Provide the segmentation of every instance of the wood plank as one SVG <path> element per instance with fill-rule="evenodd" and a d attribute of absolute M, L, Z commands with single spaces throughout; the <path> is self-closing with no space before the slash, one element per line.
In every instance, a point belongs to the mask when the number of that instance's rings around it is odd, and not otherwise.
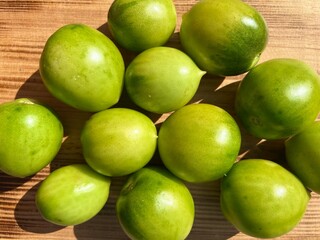
<path fill-rule="evenodd" d="M 91 114 L 79 111 L 65 105 L 53 98 L 43 86 L 38 70 L 39 57 L 46 40 L 56 29 L 65 24 L 77 22 L 87 24 L 107 34 L 106 15 L 112 0 L 44 0 L 6 1 L 0 0 L 0 103 L 20 97 L 31 97 L 36 98 L 52 106 L 61 117 L 66 131 L 66 138 L 58 155 L 52 163 L 33 177 L 25 179 L 17 179 L 0 172 L 0 239 L 127 239 L 120 227 L 115 216 L 115 202 L 124 180 L 120 178 L 113 179 L 109 201 L 101 212 L 91 220 L 78 226 L 62 228 L 48 223 L 41 218 L 34 204 L 34 196 L 40 181 L 44 179 L 50 172 L 62 166 L 74 163 L 84 162 L 79 141 L 80 129 Z M 320 5 L 319 0 L 246 0 L 246 2 L 257 8 L 265 17 L 269 27 L 270 35 L 268 46 L 262 56 L 261 61 L 279 57 L 286 57 L 297 58 L 307 62 L 320 73 Z M 188 239 L 251 239 L 238 231 L 225 220 L 219 209 L 219 182 L 202 184 L 187 184 L 194 196 L 196 207 L 196 217 L 193 229 Z M 233 77 L 228 77 L 223 80 L 207 76 L 203 79 L 200 88 L 193 100 L 207 102 L 223 107 L 234 116 L 233 101 L 238 82 L 244 75 Z M 281 237 L 281 239 L 320 239 L 320 202 L 319 195 L 313 193 L 306 215 L 298 226 L 291 232 Z M 240 156 L 263 157 L 282 163 L 284 156 L 283 141 L 274 141 L 262 142 L 246 134 L 243 130 L 243 143 Z M 167 45 L 180 48 L 178 34 L 182 16 L 197 0 L 175 0 L 178 17 L 178 25 L 175 34 Z M 153 115 L 149 116 L 157 123 L 162 122 L 168 115 Z M 122 98 L 119 106 L 133 106 L 128 99 Z M 131 59 L 133 55 L 125 55 L 127 62 Z M 160 160 L 156 157 L 152 163 L 159 164 Z"/>

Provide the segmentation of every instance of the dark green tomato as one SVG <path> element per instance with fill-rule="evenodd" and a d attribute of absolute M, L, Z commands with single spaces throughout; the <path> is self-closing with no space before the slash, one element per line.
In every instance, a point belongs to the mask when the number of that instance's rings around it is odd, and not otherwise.
<path fill-rule="evenodd" d="M 271 238 L 278 237 L 289 232 L 297 225 L 304 215 L 310 198 L 310 194 L 299 180 L 290 172 L 275 162 L 259 159 L 250 159 L 246 160 L 242 160 L 234 165 L 221 181 L 221 193 L 220 198 L 221 210 L 228 221 L 234 225 L 237 229 L 246 234 L 258 238 Z"/>
<path fill-rule="evenodd" d="M 272 59 L 257 66 L 251 70 L 241 82 L 236 95 L 235 104 L 236 111 L 244 127 L 253 135 L 260 138 L 271 139 L 279 139 L 291 136 L 299 132 L 312 123 L 316 118 L 320 109 L 320 80 L 318 75 L 310 66 L 303 62 L 295 59 Z"/>
<path fill-rule="evenodd" d="M 41 184 L 37 191 L 35 200 L 38 209 L 44 219 L 52 223 L 63 226 L 75 225 L 80 224 L 92 218 L 99 213 L 107 201 L 109 194 L 110 182 L 111 184 L 110 178 L 99 174 L 85 164 L 74 164 L 72 165 L 64 166 L 52 172 Z"/>
<path fill-rule="evenodd" d="M 197 3 L 183 16 L 181 25 L 180 34 L 181 43 L 185 50 L 201 69 L 215 75 L 227 76 L 240 74 L 245 72 L 252 68 L 258 61 L 262 52 L 266 46 L 268 38 L 268 31 L 266 23 L 263 17 L 257 10 L 240 0 L 204 0 Z"/>
<path fill-rule="evenodd" d="M 122 91 L 124 70 L 124 61 L 118 49 L 110 39 L 97 30 L 82 24 L 70 24 L 62 27 L 52 34 L 47 41 L 41 55 L 39 70 L 43 81 L 45 85 L 54 97 L 71 106 L 84 111 L 95 112 L 106 109 L 118 102 Z"/>
<path fill-rule="evenodd" d="M 0 170 L 10 175 L 17 177 L 26 177 L 35 174 L 47 165 L 54 159 L 60 148 L 63 137 L 63 127 L 60 121 L 54 113 L 46 107 L 32 100 L 23 98 L 8 102 L 0 105 Z"/>
<path fill-rule="evenodd" d="M 320 122 L 317 121 L 303 130 L 303 131 L 296 135 L 290 138 L 285 142 L 286 158 L 291 170 L 292 170 L 304 184 L 308 188 L 317 193 L 320 194 L 320 179 L 319 175 L 320 171 L 320 150 L 319 146 L 320 140 Z"/>

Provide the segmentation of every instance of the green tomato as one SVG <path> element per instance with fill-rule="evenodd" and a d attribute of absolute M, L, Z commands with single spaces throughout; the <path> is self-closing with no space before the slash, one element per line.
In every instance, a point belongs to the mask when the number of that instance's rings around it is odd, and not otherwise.
<path fill-rule="evenodd" d="M 308 188 L 316 193 L 320 194 L 320 180 L 319 176 L 320 170 L 320 149 L 318 145 L 320 141 L 320 122 L 318 121 L 312 124 L 306 128 L 298 134 L 288 139 L 285 143 L 286 158 L 290 168 L 295 174 L 304 184 Z"/>
<path fill-rule="evenodd" d="M 164 113 L 176 110 L 188 103 L 196 93 L 201 79 L 205 72 L 200 70 L 188 55 L 177 49 L 169 47 L 156 47 L 144 51 L 137 56 L 128 66 L 125 73 L 125 84 L 129 97 L 140 107 L 148 111 L 156 113 Z"/>
<path fill-rule="evenodd" d="M 224 110 L 216 106 L 208 104 L 192 104 L 183 107 L 172 114 L 163 122 L 159 130 L 158 145 L 160 156 L 165 166 L 174 174 L 184 180 L 190 182 L 204 182 L 216 180 L 220 178 L 231 168 L 237 157 L 240 149 L 241 141 L 241 135 L 237 124 L 233 118 Z"/>
<path fill-rule="evenodd" d="M 139 52 L 149 48 L 164 45 L 169 39 L 175 30 L 177 17 L 175 7 L 172 0 L 145 0 L 141 1 L 133 0 L 115 0 L 110 7 L 108 14 L 108 28 L 118 44 L 129 50 Z"/>
<path fill-rule="evenodd" d="M 236 112 L 246 130 L 253 135 L 260 138 L 271 139 L 277 139 L 286 138 L 299 132 L 312 123 L 316 118 L 320 109 L 320 79 L 315 70 L 305 63 L 295 59 L 273 59 L 260 64 L 251 70 L 240 83 L 236 96 L 235 103 Z"/>
<path fill-rule="evenodd" d="M 163 168 L 157 167 L 143 168 L 136 172 L 128 178 L 121 191 L 116 203 L 116 210 L 119 221 L 123 230 L 132 239 L 173 240 L 184 239 L 188 236 L 192 228 L 194 220 L 194 203 L 193 198 L 188 189 L 182 181 Z"/>
<path fill-rule="evenodd" d="M 81 134 L 81 140 L 84 156 L 86 161 L 93 169 L 102 174 L 109 176 L 121 176 L 129 174 L 145 166 L 151 159 L 156 149 L 157 139 L 157 131 L 153 122 L 145 115 L 137 111 L 124 108 L 112 108 L 94 114 L 87 122 L 84 127 Z"/>
<path fill-rule="evenodd" d="M 221 184 L 221 188 L 220 203 L 222 212 L 228 221 L 234 225 L 237 229 L 246 234 L 258 238 L 272 238 L 280 236 L 289 232 L 296 226 L 303 217 L 310 199 L 310 195 L 301 182 L 290 172 L 278 164 L 269 160 L 257 159 L 249 159 L 237 162 L 223 178 Z"/>
<path fill-rule="evenodd" d="M 185 50 L 193 59 L 201 69 L 206 71 L 211 74 L 223 76 L 237 75 L 245 72 L 252 68 L 259 60 L 261 54 L 266 46 L 268 38 L 268 31 L 266 23 L 263 17 L 257 10 L 240 0 L 202 0 L 197 3 L 183 16 L 181 25 L 180 34 L 181 43 Z"/>
<path fill-rule="evenodd" d="M 54 113 L 46 107 L 32 100 L 24 98 L 23 98 L 1 104 L 0 109 L 0 170 L 12 176 L 23 178 L 35 174 L 47 165 L 53 160 L 60 149 L 63 137 L 63 127 L 60 121 Z"/>
<path fill-rule="evenodd" d="M 93 170 L 85 164 L 74 164 L 72 165 L 64 166 L 52 172 L 41 184 L 36 193 L 36 197 L 35 199 L 37 208 L 44 219 L 57 225 L 68 226 L 80 224 L 89 220 L 99 213 L 107 201 L 109 194 L 109 190 L 111 181 L 108 177 L 101 175 Z"/>
<path fill-rule="evenodd" d="M 70 24 L 62 27 L 52 34 L 47 41 L 43 50 L 40 61 L 39 68 L 42 79 L 45 85 L 51 94 L 63 102 L 73 107 L 84 111 L 95 112 L 106 109 L 117 103 L 121 94 L 123 85 L 124 63 L 122 56 L 118 49 L 110 39 L 97 30 L 82 24 Z"/>

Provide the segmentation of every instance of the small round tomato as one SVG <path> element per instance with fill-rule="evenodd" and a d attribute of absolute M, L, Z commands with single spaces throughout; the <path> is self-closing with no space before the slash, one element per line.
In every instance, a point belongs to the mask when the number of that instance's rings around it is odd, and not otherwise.
<path fill-rule="evenodd" d="M 320 79 L 315 70 L 305 63 L 296 59 L 273 59 L 260 64 L 251 70 L 240 83 L 239 87 L 236 94 L 235 105 L 237 114 L 246 130 L 253 135 L 260 138 L 271 139 L 277 139 L 286 138 L 299 132 L 312 123 L 316 118 L 320 110 Z"/>
<path fill-rule="evenodd" d="M 102 33 L 97 30 L 82 24 L 69 24 L 62 27 L 52 34 L 47 41 L 42 52 L 39 66 L 39 70 L 44 84 L 51 94 L 63 102 L 73 107 L 84 111 L 95 112 L 106 109 L 117 103 L 121 94 L 123 85 L 124 63 L 121 53 L 112 41 Z"/>
<path fill-rule="evenodd" d="M 305 185 L 306 187 L 319 194 L 320 194 L 320 179 L 319 175 L 320 171 L 320 149 L 318 144 L 320 141 L 320 123 L 318 120 L 298 134 L 288 139 L 285 143 L 286 158 L 290 168 L 298 177 Z"/>
<path fill-rule="evenodd" d="M 145 0 L 141 1 L 133 0 L 115 0 L 110 7 L 108 14 L 108 26 L 116 42 L 123 47 L 136 52 L 140 52 L 149 48 L 160 46 L 166 43 L 174 32 L 176 25 L 176 21 L 177 19 L 175 6 L 172 0 Z"/>
<path fill-rule="evenodd" d="M 31 99 L 22 98 L 16 100 L 1 104 L 0 109 L 0 170 L 10 175 L 17 177 L 26 177 L 35 174 L 51 162 L 55 157 L 61 146 L 63 138 L 63 127 L 60 121 L 54 113 L 48 108 Z"/>
<path fill-rule="evenodd" d="M 57 225 L 67 226 L 80 224 L 96 216 L 106 203 L 109 196 L 110 178 L 99 174 L 85 164 L 74 164 L 62 167 L 52 172 L 40 185 L 36 193 L 36 197 L 35 199 L 37 208 L 44 219 Z"/>
<path fill-rule="evenodd" d="M 268 29 L 265 21 L 262 15 L 254 8 L 240 0 L 202 0 L 197 3 L 183 16 L 181 25 L 180 34 L 181 43 L 185 50 L 193 59 L 201 69 L 209 73 L 222 76 L 237 75 L 246 72 L 256 64 L 266 46 L 268 38 Z"/>
<path fill-rule="evenodd" d="M 289 232 L 297 225 L 304 215 L 310 198 L 310 194 L 296 176 L 276 163 L 268 160 L 258 159 L 250 159 L 237 162 L 223 178 L 221 184 L 221 210 L 228 221 L 234 225 L 237 229 L 246 234 L 258 238 L 272 238 L 277 237 Z"/>

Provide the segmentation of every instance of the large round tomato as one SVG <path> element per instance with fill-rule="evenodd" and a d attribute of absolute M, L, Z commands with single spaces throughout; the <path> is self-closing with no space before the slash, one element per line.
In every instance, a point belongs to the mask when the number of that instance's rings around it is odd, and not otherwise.
<path fill-rule="evenodd" d="M 183 107 L 172 114 L 162 124 L 159 131 L 158 143 L 158 147 L 161 159 L 166 167 L 177 176 L 186 181 L 193 182 L 200 182 L 213 181 L 222 177 L 233 165 L 238 155 L 241 143 L 241 135 L 237 124 L 230 114 L 224 110 L 216 106 L 208 104 L 201 103 L 199 104 L 191 104 Z"/>
<path fill-rule="evenodd" d="M 269 238 L 281 236 L 294 228 L 299 222 L 303 216 L 310 198 L 310 194 L 299 180 L 290 172 L 278 164 L 269 160 L 257 159 L 249 159 L 247 160 L 242 160 L 235 164 L 222 180 L 221 185 L 221 208 L 224 215 L 234 226 L 242 232 L 248 235 L 259 238 Z"/>
<path fill-rule="evenodd" d="M 82 24 L 69 24 L 62 27 L 52 34 L 47 41 L 42 52 L 39 67 L 40 74 L 45 85 L 52 94 L 54 96 L 65 103 L 80 110 L 92 112 L 100 111 L 108 108 L 118 102 L 122 91 L 124 70 L 124 61 L 118 49 L 110 39 L 97 30 Z"/>
<path fill-rule="evenodd" d="M 252 69 L 241 82 L 236 95 L 235 106 L 237 114 L 245 128 L 253 135 L 260 138 L 271 139 L 279 139 L 288 137 L 299 132 L 312 123 L 316 118 L 320 109 L 320 80 L 315 70 L 305 63 L 299 60 L 293 59 L 273 59 L 260 64 Z"/>
<path fill-rule="evenodd" d="M 181 43 L 185 50 L 193 59 L 201 69 L 215 75 L 220 75 L 224 76 L 231 75 L 237 75 L 247 71 L 257 63 L 261 54 L 266 47 L 268 36 L 268 31 L 266 23 L 263 17 L 257 10 L 240 0 L 202 0 L 197 3 L 183 16 L 181 25 L 180 34 Z"/>
<path fill-rule="evenodd" d="M 308 188 L 320 194 L 320 179 L 319 175 L 320 171 L 320 150 L 319 146 L 320 138 L 320 123 L 318 120 L 298 134 L 289 139 L 285 142 L 286 158 L 289 165 L 291 169 Z"/>

